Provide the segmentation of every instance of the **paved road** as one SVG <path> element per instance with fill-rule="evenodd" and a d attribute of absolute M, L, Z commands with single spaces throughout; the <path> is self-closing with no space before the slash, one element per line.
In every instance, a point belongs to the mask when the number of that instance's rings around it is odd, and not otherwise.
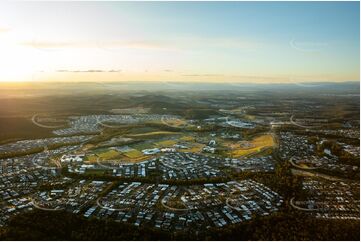
<path fill-rule="evenodd" d="M 317 125 L 319 126 L 309 126 L 301 125 L 297 123 L 293 120 L 294 115 L 293 114 L 290 118 L 291 125 L 292 123 L 293 125 L 307 129 L 318 128 L 322 126 Z"/>
<path fill-rule="evenodd" d="M 164 114 L 161 118 L 161 120 L 162 124 L 166 125 L 166 126 L 174 128 L 179 128 L 177 129 L 185 127 L 186 125 L 185 124 L 183 125 L 178 126 L 174 125 L 172 125 L 168 124 L 165 120 L 165 116 Z M 177 120 L 181 120 L 179 119 L 177 118 Z"/>
<path fill-rule="evenodd" d="M 314 170 L 319 168 L 316 167 L 302 167 L 294 163 L 292 159 L 294 158 L 290 158 L 288 161 L 292 164 L 291 165 L 297 168 L 305 170 Z"/>
<path fill-rule="evenodd" d="M 167 209 L 173 211 L 189 211 L 193 209 L 183 208 L 185 209 L 180 208 L 176 208 L 170 207 L 165 204 L 164 197 L 161 201 L 161 205 Z"/>
<path fill-rule="evenodd" d="M 304 171 L 306 170 L 291 169 L 292 174 L 296 175 L 305 176 L 316 177 L 323 178 L 327 180 L 334 181 L 346 181 L 346 179 L 343 179 L 336 177 L 331 176 L 316 172 Z"/>
<path fill-rule="evenodd" d="M 294 204 L 294 198 L 296 197 L 292 197 L 290 200 L 290 205 L 295 209 L 302 211 L 311 212 L 315 211 L 319 211 L 321 209 L 313 209 L 303 208 L 298 206 Z"/>
<path fill-rule="evenodd" d="M 99 197 L 96 201 L 97 205 L 102 208 L 107 210 L 114 211 L 121 211 L 128 210 L 131 208 L 119 208 L 117 209 L 104 206 L 100 203 L 100 199 L 103 197 Z"/>
<path fill-rule="evenodd" d="M 54 129 L 64 127 L 64 125 L 57 125 L 55 126 L 45 125 L 37 122 L 36 119 L 38 115 L 39 114 L 35 114 L 34 116 L 33 114 L 31 121 L 32 119 L 33 124 L 35 124 L 37 126 L 44 128 Z"/>
<path fill-rule="evenodd" d="M 65 210 L 62 208 L 45 208 L 40 206 L 35 203 L 33 199 L 31 199 L 31 202 L 34 207 L 40 210 L 47 211 L 56 211 Z"/>

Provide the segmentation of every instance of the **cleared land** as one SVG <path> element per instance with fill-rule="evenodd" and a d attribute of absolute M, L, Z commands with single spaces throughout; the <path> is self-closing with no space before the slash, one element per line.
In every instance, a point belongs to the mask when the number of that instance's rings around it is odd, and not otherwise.
<path fill-rule="evenodd" d="M 104 160 L 108 160 L 112 159 L 119 158 L 121 153 L 115 150 L 111 149 L 107 150 L 106 151 L 101 153 L 97 153 L 97 155 L 100 159 Z"/>
<path fill-rule="evenodd" d="M 192 136 L 183 136 L 178 140 L 185 141 L 193 141 L 196 139 Z"/>
<path fill-rule="evenodd" d="M 125 151 L 124 152 L 109 148 L 102 148 L 104 149 L 99 149 L 95 151 L 92 153 L 86 155 L 85 160 L 90 163 L 92 163 L 102 161 L 115 160 L 119 160 L 119 162 L 126 162 L 133 163 L 145 160 L 145 159 L 149 158 L 149 156 L 145 156 L 142 152 L 136 149 L 130 148 L 129 150 Z"/>
<path fill-rule="evenodd" d="M 179 134 L 178 132 L 164 131 L 153 131 L 155 132 L 151 132 L 136 134 L 129 134 L 126 136 L 135 137 L 146 137 L 153 136 L 166 135 L 170 135 Z"/>
<path fill-rule="evenodd" d="M 161 141 L 156 143 L 155 142 L 156 146 L 163 147 L 167 147 L 172 146 L 178 142 L 175 140 L 163 140 L 165 141 Z"/>
<path fill-rule="evenodd" d="M 195 143 L 193 144 L 188 148 L 186 149 L 179 149 L 180 152 L 187 152 L 198 153 L 202 152 L 202 149 L 206 146 L 205 144 Z"/>
<path fill-rule="evenodd" d="M 139 158 L 143 156 L 143 153 L 135 149 L 132 149 L 132 150 L 122 153 L 129 158 Z"/>
<path fill-rule="evenodd" d="M 177 127 L 182 127 L 188 124 L 187 123 L 185 120 L 177 119 L 162 119 L 163 124 L 164 124 L 168 126 Z"/>
<path fill-rule="evenodd" d="M 267 135 L 263 135 L 255 138 L 252 140 L 247 143 L 249 143 L 248 145 L 242 144 L 242 147 L 238 142 L 238 147 L 233 144 L 230 144 L 230 146 L 233 150 L 229 152 L 230 155 L 236 158 L 248 155 L 255 153 L 257 153 L 267 148 L 273 147 L 275 145 L 274 140 L 272 135 L 268 134 Z"/>

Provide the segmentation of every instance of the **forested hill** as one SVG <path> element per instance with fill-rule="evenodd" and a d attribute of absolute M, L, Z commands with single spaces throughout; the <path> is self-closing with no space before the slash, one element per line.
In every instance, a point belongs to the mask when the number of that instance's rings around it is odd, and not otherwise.
<path fill-rule="evenodd" d="M 66 212 L 49 212 L 34 210 L 34 211 L 16 216 L 12 219 L 7 227 L 3 227 L 0 231 L 0 240 L 360 240 L 359 221 L 339 220 L 321 220 L 312 218 L 305 215 L 292 213 L 280 213 L 260 218 L 256 218 L 248 222 L 226 227 L 221 229 L 211 229 L 205 233 L 181 232 L 171 234 L 155 229 L 147 227 L 136 227 L 132 225 L 95 219 L 88 219 Z"/>

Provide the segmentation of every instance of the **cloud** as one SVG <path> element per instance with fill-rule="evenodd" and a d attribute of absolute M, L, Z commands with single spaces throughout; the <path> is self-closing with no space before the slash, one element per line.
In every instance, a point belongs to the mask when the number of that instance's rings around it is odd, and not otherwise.
<path fill-rule="evenodd" d="M 22 45 L 39 49 L 50 49 L 67 48 L 71 48 L 80 47 L 82 46 L 78 44 L 80 43 L 62 42 L 39 41 L 32 41 L 30 42 L 25 42 L 21 43 Z"/>
<path fill-rule="evenodd" d="M 11 30 L 9 28 L 1 27 L 0 28 L 0 33 L 10 32 L 9 31 Z"/>
<path fill-rule="evenodd" d="M 184 74 L 181 76 L 190 77 L 220 77 L 225 75 L 222 74 Z"/>
<path fill-rule="evenodd" d="M 318 52 L 324 49 L 328 46 L 328 43 L 326 42 L 314 41 L 296 41 L 295 39 L 291 39 L 289 43 L 290 47 L 298 51 L 305 52 Z"/>
<path fill-rule="evenodd" d="M 122 72 L 122 70 L 108 70 L 108 72 Z"/>
<path fill-rule="evenodd" d="M 84 42 L 68 41 L 61 42 L 53 41 L 47 41 L 43 40 L 41 41 L 29 41 L 20 43 L 20 44 L 28 47 L 32 47 L 38 49 L 55 49 L 78 48 L 89 48 L 109 50 L 124 49 L 135 49 L 152 50 L 173 51 L 176 49 L 160 41 L 139 40 L 129 41 L 120 40 L 110 41 L 88 41 Z"/>
<path fill-rule="evenodd" d="M 237 38 L 208 38 L 196 36 L 179 36 L 176 38 L 152 39 L 130 40 L 109 40 L 87 41 L 48 41 L 44 40 L 34 41 L 29 41 L 21 43 L 23 45 L 39 49 L 52 49 L 75 48 L 95 48 L 112 51 L 119 49 L 136 49 L 145 50 L 168 51 L 192 51 L 206 48 L 215 49 L 253 50 L 261 48 L 263 44 L 259 42 L 244 40 Z"/>
<path fill-rule="evenodd" d="M 191 49 L 195 50 L 207 48 L 210 49 L 223 49 L 246 50 L 255 50 L 261 48 L 264 44 L 264 43 L 252 40 L 248 40 L 240 38 L 235 37 L 223 38 L 217 37 L 213 37 L 191 36 L 184 36 L 172 41 L 180 48 L 183 49 Z"/>
<path fill-rule="evenodd" d="M 214 39 L 211 39 L 208 43 L 209 46 L 219 48 L 226 48 L 242 50 L 255 50 L 260 48 L 264 45 L 262 43 L 253 41 L 248 41 L 235 38 L 236 39 L 230 38 L 228 39 L 224 38 L 216 39 L 218 38 Z"/>
<path fill-rule="evenodd" d="M 163 41 L 155 40 L 117 40 L 113 41 L 98 41 L 96 44 L 98 48 L 106 50 L 111 50 L 124 49 L 122 48 L 129 49 L 137 49 L 146 50 L 167 51 L 176 51 L 179 49 L 178 48 L 171 44 Z"/>
<path fill-rule="evenodd" d="M 60 69 L 62 70 L 58 70 L 55 72 L 71 73 L 106 73 L 104 72 L 112 73 L 118 73 L 122 71 L 120 70 L 113 70 L 115 69 L 107 70 L 96 69 L 84 70 L 72 70 Z"/>

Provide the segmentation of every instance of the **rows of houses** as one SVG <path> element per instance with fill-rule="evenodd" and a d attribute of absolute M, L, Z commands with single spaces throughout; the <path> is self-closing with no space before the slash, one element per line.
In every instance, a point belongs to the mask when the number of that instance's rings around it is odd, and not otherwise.
<path fill-rule="evenodd" d="M 64 185 L 67 183 L 67 179 L 60 177 L 58 172 L 55 168 L 45 169 L 34 165 L 31 161 L 35 155 L 29 155 L 20 157 L 0 160 L 0 199 L 3 203 L 0 207 L 0 226 L 5 225 L 9 218 L 23 212 L 33 209 L 30 196 L 38 191 L 41 186 L 53 186 Z"/>
<path fill-rule="evenodd" d="M 36 148 L 45 148 L 49 146 L 56 145 L 69 145 L 73 143 L 81 143 L 86 141 L 92 138 L 94 136 L 90 135 L 82 135 L 78 136 L 62 137 L 47 138 L 41 139 L 23 140 L 15 142 L 2 145 L 0 145 L 0 154 L 5 154 L 17 152 L 25 152 L 30 151 Z"/>
<path fill-rule="evenodd" d="M 311 168 L 312 169 L 316 168 L 324 170 L 340 172 L 346 174 L 353 174 L 359 170 L 358 166 L 346 164 L 340 162 L 337 156 L 332 154 L 331 150 L 327 149 L 324 149 L 324 154 L 321 158 L 316 152 L 316 148 L 315 145 L 309 142 L 306 135 L 300 135 L 289 132 L 281 132 L 279 138 L 280 136 L 280 155 L 284 160 L 288 160 L 299 167 Z M 350 145 L 343 144 L 345 151 L 349 148 L 349 152 L 353 152 L 355 156 L 358 149 Z M 323 138 L 320 142 L 321 143 L 325 141 Z"/>
<path fill-rule="evenodd" d="M 162 179 L 166 180 L 173 179 L 185 179 L 187 180 L 201 178 L 208 178 L 215 177 L 223 175 L 219 167 L 222 166 L 222 159 L 214 156 L 206 156 L 199 154 L 184 152 L 176 152 L 174 153 L 168 153 L 163 155 L 159 157 L 159 169 L 162 173 Z"/>
<path fill-rule="evenodd" d="M 261 215 L 268 215 L 272 212 L 277 211 L 283 201 L 281 197 L 276 193 L 262 184 L 249 180 L 238 182 L 234 181 L 226 183 L 213 183 L 196 186 L 181 187 L 164 184 L 147 184 L 136 182 L 120 184 L 118 188 L 113 190 L 100 200 L 97 207 L 93 206 L 86 213 L 86 217 L 93 216 L 104 218 L 112 218 L 118 221 L 131 223 L 137 226 L 148 226 L 149 225 L 166 230 L 174 230 L 192 228 L 222 227 L 229 224 L 233 224 L 248 220 L 255 214 Z M 247 196 L 240 196 L 237 192 L 243 192 L 248 191 Z"/>
<path fill-rule="evenodd" d="M 33 195 L 31 197 L 33 203 L 38 209 L 51 210 L 67 210 L 77 214 L 83 212 L 90 205 L 94 204 L 99 195 L 105 188 L 111 184 L 110 182 L 100 181 L 91 181 L 81 180 L 79 181 L 75 181 L 68 186 L 64 189 L 55 189 L 44 191 L 38 191 Z"/>
<path fill-rule="evenodd" d="M 358 182 L 332 181 L 310 178 L 306 178 L 302 183 L 302 187 L 308 194 L 306 199 L 295 199 L 294 204 L 298 207 L 318 218 L 333 219 L 359 219 L 360 211 L 359 189 L 360 189 Z"/>
<path fill-rule="evenodd" d="M 110 126 L 126 124 L 131 124 L 142 123 L 150 121 L 160 121 L 164 115 L 152 114 L 135 114 L 133 115 L 97 115 L 79 116 L 75 116 L 69 117 L 69 123 L 70 127 L 54 130 L 53 133 L 57 135 L 73 135 L 81 133 L 96 133 L 101 131 L 103 126 Z M 171 118 L 175 116 L 167 115 Z"/>
<path fill-rule="evenodd" d="M 258 172 L 270 172 L 274 171 L 275 166 L 275 162 L 272 156 L 264 156 L 262 157 L 253 157 L 245 159 L 239 159 L 225 158 L 225 166 L 234 168 L 235 169 L 239 171 Z"/>

